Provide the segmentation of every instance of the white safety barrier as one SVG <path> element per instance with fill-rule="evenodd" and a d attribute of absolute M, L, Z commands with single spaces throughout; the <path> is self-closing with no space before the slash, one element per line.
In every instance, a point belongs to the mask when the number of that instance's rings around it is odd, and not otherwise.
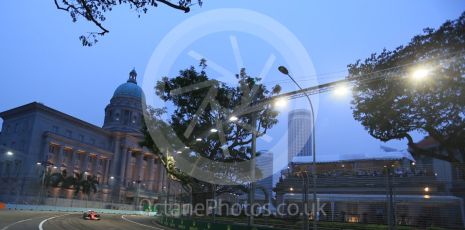
<path fill-rule="evenodd" d="M 89 208 L 66 207 L 57 206 L 39 205 L 33 205 L 13 204 L 7 204 L 6 207 L 7 210 L 13 210 L 36 211 L 42 211 L 65 212 L 84 212 L 90 210 Z M 138 215 L 155 216 L 156 212 L 137 211 L 127 210 L 102 209 L 90 209 L 97 212 L 98 213 L 110 214 L 133 215 Z"/>

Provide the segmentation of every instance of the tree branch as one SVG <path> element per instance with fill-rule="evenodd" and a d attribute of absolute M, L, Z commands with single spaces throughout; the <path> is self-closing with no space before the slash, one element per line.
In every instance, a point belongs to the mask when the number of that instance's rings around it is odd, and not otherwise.
<path fill-rule="evenodd" d="M 445 155 L 438 153 L 435 152 L 431 150 L 428 150 L 420 148 L 415 142 L 414 144 L 413 138 L 407 133 L 406 133 L 402 136 L 408 140 L 408 146 L 411 151 L 412 154 L 416 155 L 420 155 L 434 158 L 446 161 L 453 163 L 459 163 L 459 160 L 457 159 L 452 155 L 451 154 Z"/>
<path fill-rule="evenodd" d="M 91 21 L 98 27 L 103 31 L 97 34 L 102 35 L 102 36 L 110 31 L 105 28 L 104 28 L 100 22 L 96 20 L 92 14 L 92 10 L 87 4 L 87 0 L 81 0 L 82 2 L 82 4 L 86 12 L 85 16 L 86 18 L 87 19 Z"/>
<path fill-rule="evenodd" d="M 179 5 L 174 4 L 166 0 L 155 0 L 157 1 L 164 4 L 169 6 L 175 9 L 178 9 L 184 11 L 186 13 L 190 12 L 190 8 L 185 6 Z"/>

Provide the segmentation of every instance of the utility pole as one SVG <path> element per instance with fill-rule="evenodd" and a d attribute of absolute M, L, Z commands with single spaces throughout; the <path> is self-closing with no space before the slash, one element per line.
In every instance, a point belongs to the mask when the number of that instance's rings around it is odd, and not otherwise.
<path fill-rule="evenodd" d="M 389 230 L 396 230 L 396 222 L 395 209 L 393 193 L 393 186 L 392 169 L 391 165 L 387 165 L 386 168 L 387 178 L 386 182 L 387 186 L 388 204 L 387 211 L 388 209 L 388 222 Z"/>

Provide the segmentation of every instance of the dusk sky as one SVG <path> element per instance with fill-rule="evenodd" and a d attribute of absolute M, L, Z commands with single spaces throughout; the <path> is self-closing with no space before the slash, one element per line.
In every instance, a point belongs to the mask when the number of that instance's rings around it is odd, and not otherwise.
<path fill-rule="evenodd" d="M 52 0 L 44 1 L 0 1 L 2 33 L 0 39 L 0 57 L 2 81 L 0 88 L 0 112 L 9 109 L 36 101 L 101 127 L 104 116 L 104 110 L 117 86 L 126 81 L 130 70 L 135 67 L 139 74 L 139 84 L 152 87 L 156 82 L 142 81 L 151 57 L 162 39 L 174 28 L 186 19 L 211 10 L 226 8 L 239 8 L 251 10 L 270 17 L 284 26 L 302 43 L 313 64 L 313 73 L 295 73 L 295 79 L 305 86 L 337 80 L 345 77 L 348 64 L 367 57 L 374 52 L 379 52 L 384 48 L 391 50 L 410 41 L 413 36 L 422 32 L 425 27 L 436 28 L 449 19 L 457 19 L 465 8 L 465 1 L 451 0 L 427 1 L 423 0 L 409 1 L 396 0 L 376 1 L 289 1 L 249 0 L 221 1 L 205 0 L 203 7 L 193 6 L 189 15 L 162 5 L 139 18 L 136 13 L 128 11 L 126 7 L 115 8 L 104 23 L 110 31 L 94 47 L 82 47 L 78 37 L 85 32 L 98 30 L 93 25 L 81 19 L 74 24 L 67 13 L 56 9 Z M 177 57 L 167 74 L 174 75 L 179 70 L 199 63 L 193 57 L 195 53 L 204 55 L 210 61 L 234 73 L 238 72 L 237 57 L 234 52 L 239 50 L 243 65 L 251 76 L 259 76 L 270 55 L 275 57 L 263 82 L 268 85 L 281 84 L 284 92 L 297 89 L 275 69 L 280 65 L 292 66 L 274 46 L 253 35 L 236 31 L 224 31 L 207 35 L 189 44 Z M 336 98 L 329 93 L 311 97 L 317 101 L 317 154 L 326 155 L 372 153 L 380 151 L 379 146 L 383 145 L 399 149 L 406 149 L 406 141 L 380 142 L 370 136 L 358 122 L 354 121 L 350 107 L 350 98 Z M 280 117 L 281 123 L 270 131 L 270 136 L 275 140 L 286 140 L 287 114 L 284 110 Z M 294 107 L 306 107 L 306 101 L 299 99 L 292 102 Z M 278 142 L 261 143 L 259 147 L 267 149 Z M 219 75 L 218 71 L 208 68 L 210 76 Z M 417 133 L 416 140 L 420 140 L 423 136 Z M 285 146 L 277 146 L 284 152 Z"/>

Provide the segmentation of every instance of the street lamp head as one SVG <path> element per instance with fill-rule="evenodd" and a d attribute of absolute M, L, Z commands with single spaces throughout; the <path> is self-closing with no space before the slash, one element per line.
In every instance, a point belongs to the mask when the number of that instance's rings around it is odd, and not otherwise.
<path fill-rule="evenodd" d="M 238 120 L 238 117 L 234 116 L 231 116 L 229 119 L 229 121 L 234 122 Z"/>
<path fill-rule="evenodd" d="M 283 66 L 279 66 L 278 69 L 281 73 L 285 75 L 289 75 L 289 72 L 287 68 Z"/>
<path fill-rule="evenodd" d="M 412 76 L 415 80 L 420 81 L 426 78 L 429 74 L 429 70 L 425 68 L 420 68 L 416 69 L 413 73 Z"/>
<path fill-rule="evenodd" d="M 11 151 L 8 151 L 6 154 L 9 156 L 11 156 L 15 154 Z"/>
<path fill-rule="evenodd" d="M 43 164 L 40 162 L 35 163 L 40 166 L 41 165 Z"/>
<path fill-rule="evenodd" d="M 209 131 L 213 133 L 219 132 L 218 131 L 218 130 L 214 128 L 213 128 Z"/>
<path fill-rule="evenodd" d="M 110 179 L 113 180 L 114 178 L 114 176 L 110 176 Z"/>
<path fill-rule="evenodd" d="M 196 138 L 196 141 L 202 141 L 202 138 Z"/>
<path fill-rule="evenodd" d="M 275 106 L 279 108 L 283 108 L 287 106 L 288 102 L 285 98 L 278 98 L 274 103 Z"/>
<path fill-rule="evenodd" d="M 350 90 L 350 88 L 347 84 L 341 83 L 342 84 L 338 84 L 334 89 L 334 92 L 335 96 L 340 97 L 344 97 L 349 94 Z"/>

